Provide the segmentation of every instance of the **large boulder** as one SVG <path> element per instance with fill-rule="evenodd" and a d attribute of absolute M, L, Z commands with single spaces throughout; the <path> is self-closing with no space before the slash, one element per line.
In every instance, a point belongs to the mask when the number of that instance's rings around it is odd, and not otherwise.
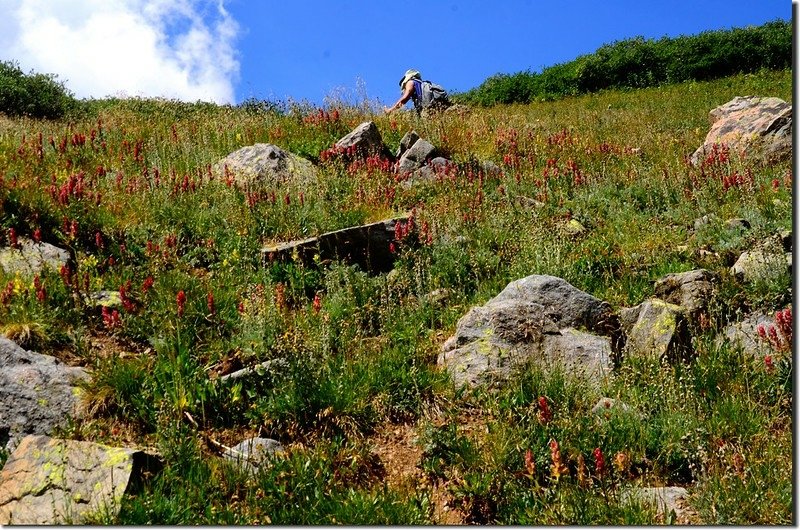
<path fill-rule="evenodd" d="M 712 151 L 714 145 L 726 144 L 732 151 L 747 157 L 757 157 L 769 161 L 777 161 L 789 159 L 792 153 L 792 106 L 779 98 L 747 96 L 735 98 L 709 112 L 711 127 L 703 144 L 691 155 L 691 162 L 695 165 L 701 164 Z"/>
<path fill-rule="evenodd" d="M 69 417 L 78 414 L 80 402 L 79 382 L 89 376 L 83 368 L 66 366 L 53 357 L 25 350 L 3 336 L 0 336 L 0 447 L 13 448 L 24 434 L 50 434 L 56 427 L 64 425 Z"/>
<path fill-rule="evenodd" d="M 547 368 L 557 366 L 574 375 L 595 381 L 604 378 L 612 369 L 612 341 L 610 337 L 596 334 L 611 331 L 614 317 L 609 304 L 579 290 L 562 279 L 550 276 L 533 275 L 510 283 L 503 291 L 482 306 L 471 308 L 457 323 L 455 334 L 444 343 L 437 362 L 448 370 L 457 386 L 466 385 L 472 386 L 506 379 L 521 365 L 533 361 Z"/>
<path fill-rule="evenodd" d="M 6 274 L 11 275 L 18 274 L 22 276 L 31 277 L 42 272 L 46 267 L 57 271 L 71 259 L 68 251 L 44 242 L 38 242 L 25 238 L 19 238 L 17 247 L 8 247 L 0 248 L 0 266 Z"/>
<path fill-rule="evenodd" d="M 376 124 L 370 120 L 362 123 L 345 136 L 338 140 L 335 144 L 335 150 L 341 152 L 352 151 L 354 155 L 361 157 L 367 157 L 382 153 L 385 150 L 380 132 Z"/>
<path fill-rule="evenodd" d="M 313 186 L 317 181 L 317 170 L 311 162 L 271 144 L 258 143 L 254 145 L 243 147 L 225 157 L 215 164 L 212 170 L 214 174 L 222 178 L 230 179 L 240 187 L 251 190 L 260 189 L 271 189 L 292 186 L 303 189 Z"/>
<path fill-rule="evenodd" d="M 112 517 L 119 511 L 123 495 L 138 486 L 144 473 L 154 471 L 159 466 L 155 458 L 133 449 L 111 447 L 91 442 L 62 440 L 40 435 L 29 435 L 24 438 L 8 459 L 0 474 L 0 525 L 30 525 L 81 524 L 85 522 L 98 522 L 91 517 Z"/>
<path fill-rule="evenodd" d="M 654 358 L 671 362 L 688 359 L 693 353 L 687 317 L 681 307 L 658 299 L 654 298 L 632 308 L 625 309 L 620 312 L 620 321 L 627 337 L 623 354 L 624 358 Z"/>

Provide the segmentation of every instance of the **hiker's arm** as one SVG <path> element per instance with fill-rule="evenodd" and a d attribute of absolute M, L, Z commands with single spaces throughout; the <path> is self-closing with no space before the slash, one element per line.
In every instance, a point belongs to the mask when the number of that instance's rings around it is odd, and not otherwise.
<path fill-rule="evenodd" d="M 384 107 L 384 112 L 388 114 L 395 110 L 400 108 L 404 105 L 410 100 L 413 95 L 414 91 L 414 80 L 409 80 L 404 87 L 404 91 L 402 95 L 398 101 L 391 107 Z"/>

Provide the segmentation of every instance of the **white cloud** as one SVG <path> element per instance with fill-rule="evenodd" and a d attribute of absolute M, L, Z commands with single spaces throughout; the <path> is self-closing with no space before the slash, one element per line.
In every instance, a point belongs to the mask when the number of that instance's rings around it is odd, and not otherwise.
<path fill-rule="evenodd" d="M 225 9 L 223 0 L 50 0 L 0 0 L 0 60 L 14 60 L 24 70 L 56 74 L 77 97 L 135 96 L 172 98 L 189 101 L 199 100 L 230 104 L 235 100 L 233 84 L 238 77 L 239 67 L 235 43 L 239 30 L 238 24 Z"/>

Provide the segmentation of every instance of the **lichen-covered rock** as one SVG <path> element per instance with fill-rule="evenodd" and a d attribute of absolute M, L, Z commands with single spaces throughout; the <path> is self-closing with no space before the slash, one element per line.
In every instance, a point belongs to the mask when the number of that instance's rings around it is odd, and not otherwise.
<path fill-rule="evenodd" d="M 625 358 L 638 357 L 656 358 L 660 360 L 665 359 L 671 362 L 689 358 L 693 353 L 691 342 L 691 335 L 688 328 L 686 316 L 679 306 L 656 299 L 651 299 L 635 307 L 623 312 L 620 319 L 627 338 L 623 354 Z"/>
<path fill-rule="evenodd" d="M 756 156 L 767 161 L 777 161 L 789 159 L 792 153 L 792 106 L 779 98 L 747 96 L 735 98 L 727 103 L 712 110 L 709 114 L 711 127 L 703 144 L 691 155 L 691 162 L 698 166 L 712 151 L 714 145 L 726 144 L 732 151 L 748 157 Z"/>
<path fill-rule="evenodd" d="M 12 275 L 17 274 L 27 277 L 31 277 L 42 272 L 47 267 L 57 271 L 71 259 L 68 251 L 44 242 L 38 242 L 25 238 L 19 238 L 17 248 L 8 247 L 0 248 L 0 266 L 6 274 Z"/>
<path fill-rule="evenodd" d="M 679 305 L 691 318 L 695 324 L 702 314 L 708 316 L 708 306 L 714 294 L 716 285 L 719 279 L 717 274 L 704 269 L 698 269 L 690 271 L 669 274 L 657 280 L 654 288 L 655 296 L 671 304 Z"/>
<path fill-rule="evenodd" d="M 311 162 L 271 144 L 258 143 L 254 145 L 243 147 L 225 157 L 214 165 L 212 169 L 213 173 L 221 178 L 230 179 L 239 186 L 246 189 L 272 189 L 293 186 L 301 189 L 305 189 L 315 184 L 318 178 L 317 170 Z"/>
<path fill-rule="evenodd" d="M 151 467 L 154 459 L 137 450 L 111 447 L 91 442 L 62 440 L 40 435 L 29 435 L 24 438 L 8 459 L 0 474 L 0 525 L 28 525 L 81 524 L 90 516 L 114 516 L 120 508 L 122 497 L 127 490 L 132 487 L 142 472 Z"/>
<path fill-rule="evenodd" d="M 25 350 L 6 338 L 0 335 L 0 436 L 0 445 L 12 449 L 25 434 L 50 434 L 55 427 L 64 425 L 69 417 L 78 414 L 80 401 L 79 381 L 89 376 L 83 368 L 66 366 L 53 357 Z"/>

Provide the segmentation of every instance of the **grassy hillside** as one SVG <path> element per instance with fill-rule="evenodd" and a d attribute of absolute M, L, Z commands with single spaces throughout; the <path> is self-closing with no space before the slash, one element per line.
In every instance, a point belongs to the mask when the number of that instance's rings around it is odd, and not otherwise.
<path fill-rule="evenodd" d="M 716 340 L 721 328 L 754 309 L 781 310 L 793 301 L 789 282 L 741 284 L 728 272 L 732 260 L 755 242 L 793 226 L 791 163 L 765 167 L 735 157 L 699 171 L 685 161 L 707 134 L 709 110 L 739 95 L 776 96 L 791 102 L 792 73 L 785 70 L 631 91 L 609 91 L 552 102 L 493 107 L 419 122 L 412 114 L 367 116 L 352 108 L 277 110 L 252 104 L 236 108 L 147 100 L 93 101 L 85 117 L 69 122 L 0 117 L 0 238 L 31 236 L 71 250 L 75 266 L 31 280 L 0 274 L 2 331 L 27 347 L 94 370 L 86 391 L 90 415 L 61 433 L 64 437 L 154 448 L 166 466 L 139 494 L 127 497 L 114 524 L 406 524 L 474 522 L 538 524 L 650 524 L 657 520 L 653 509 L 622 500 L 621 492 L 633 485 L 687 485 L 702 524 L 789 524 L 792 520 L 792 359 L 783 351 L 768 365 Z M 617 308 L 634 306 L 652 295 L 653 282 L 665 274 L 701 267 L 719 272 L 722 281 L 711 321 L 694 339 L 698 357 L 688 364 L 629 363 L 602 389 L 588 389 L 566 375 L 524 369 L 504 389 L 457 390 L 435 363 L 439 349 L 465 311 L 497 294 L 508 282 L 532 274 L 554 274 Z M 311 268 L 297 263 L 262 265 L 259 251 L 264 243 L 304 237 L 413 210 L 417 226 L 431 237 L 415 247 L 398 242 L 400 257 L 390 275 L 371 275 L 338 262 Z M 412 128 L 457 164 L 447 178 L 417 186 L 403 187 L 380 159 L 357 165 L 321 159 L 320 153 L 366 119 L 374 120 L 392 151 Z M 272 143 L 316 162 L 324 175 L 319 186 L 247 194 L 210 175 L 210 166 L 233 150 L 259 142 Z M 280 440 L 288 450 L 274 465 L 251 477 L 219 459 L 216 443 L 231 445 L 254 433 Z M 249 366 L 277 358 L 282 368 L 251 381 L 221 384 L 216 376 L 224 365 Z M 126 302 L 117 314 L 87 311 L 77 295 L 102 289 L 121 291 Z M 587 414 L 601 396 L 613 396 L 636 410 L 598 425 Z M 747 233 L 711 225 L 690 234 L 695 220 L 710 213 L 721 219 L 745 217 L 753 226 Z M 568 472 L 554 478 L 551 440 L 556 440 Z M 588 229 L 576 239 L 562 229 L 570 218 Z M 479 164 L 489 159 L 502 168 L 500 176 L 486 175 Z M 436 290 L 447 295 L 444 304 L 426 295 Z M 747 176 L 732 186 L 723 184 L 734 174 Z M 542 399 L 551 415 L 542 421 Z"/>

